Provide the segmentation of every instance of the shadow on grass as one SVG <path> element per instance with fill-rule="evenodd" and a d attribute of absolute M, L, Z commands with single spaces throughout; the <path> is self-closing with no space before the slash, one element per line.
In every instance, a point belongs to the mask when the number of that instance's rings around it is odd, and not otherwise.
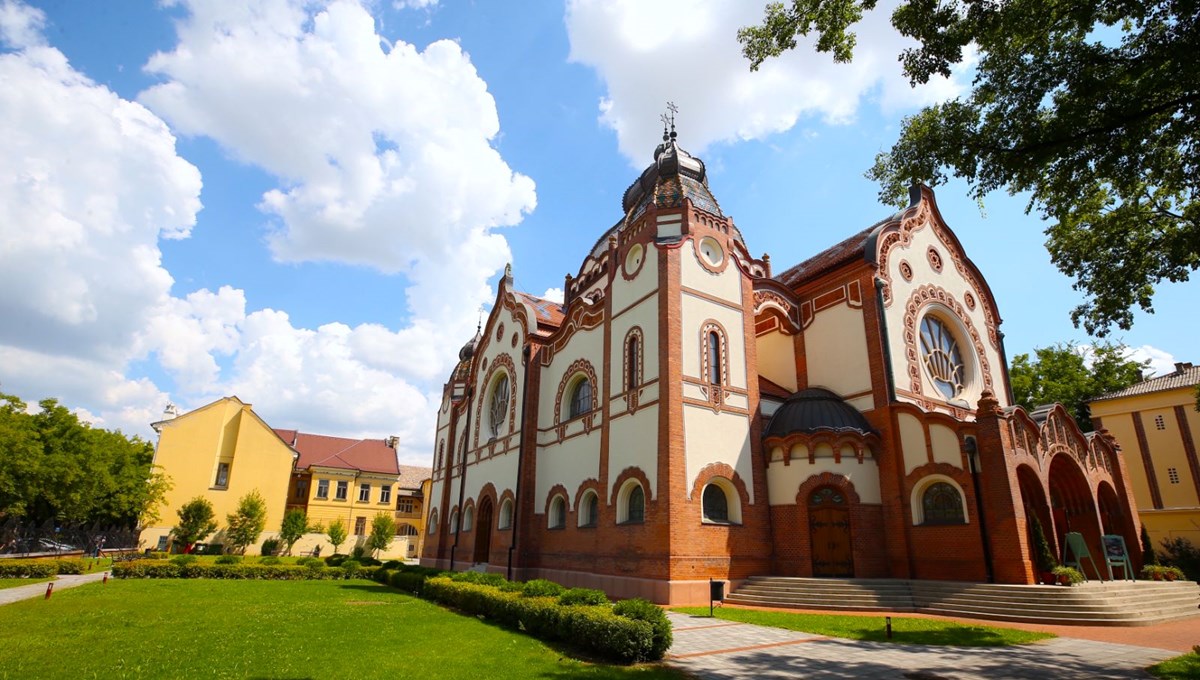
<path fill-rule="evenodd" d="M 961 646 L 992 647 L 1007 646 L 1013 643 L 995 631 L 979 628 L 959 628 L 947 630 L 893 631 L 892 638 L 888 640 L 885 627 L 867 628 L 845 629 L 848 637 L 859 640 L 873 642 L 887 642 L 901 644 L 944 646 Z"/>

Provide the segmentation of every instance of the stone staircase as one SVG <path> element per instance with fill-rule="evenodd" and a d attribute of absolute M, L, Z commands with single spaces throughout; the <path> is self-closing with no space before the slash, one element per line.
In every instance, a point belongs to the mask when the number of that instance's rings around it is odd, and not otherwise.
<path fill-rule="evenodd" d="M 1165 582 L 1141 581 L 1089 582 L 1074 587 L 991 584 L 961 582 L 888 579 L 829 579 L 786 577 L 751 577 L 726 597 L 727 604 L 837 611 L 869 611 L 918 612 L 958 618 L 975 618 L 1028 623 L 1105 626 L 1136 626 L 1200 616 L 1200 587 L 1194 582 Z"/>

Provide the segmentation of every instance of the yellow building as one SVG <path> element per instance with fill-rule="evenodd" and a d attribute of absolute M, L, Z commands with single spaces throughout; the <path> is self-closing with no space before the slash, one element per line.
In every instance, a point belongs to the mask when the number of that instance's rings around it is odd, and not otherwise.
<path fill-rule="evenodd" d="M 181 416 L 169 405 L 165 419 L 152 425 L 160 435 L 155 459 L 175 485 L 168 494 L 157 526 L 143 528 L 141 546 L 165 550 L 180 507 L 199 495 L 212 502 L 219 530 L 204 540 L 208 543 L 225 543 L 222 529 L 244 495 L 257 489 L 268 505 L 265 529 L 248 553 L 257 554 L 264 540 L 277 538 L 285 511 L 300 508 L 320 531 L 304 535 L 293 547 L 293 554 L 333 554 L 333 547 L 324 531 L 337 519 L 344 521 L 349 538 L 338 549 L 344 553 L 366 543 L 374 516 L 383 511 L 395 519 L 398 533 L 389 548 L 377 554 L 382 559 L 417 557 L 424 534 L 423 511 L 431 469 L 396 464 L 396 438 L 363 440 L 310 434 L 293 430 L 273 429 L 237 397 L 226 397 Z"/>
<path fill-rule="evenodd" d="M 1102 396 L 1090 402 L 1093 423 L 1098 430 L 1103 427 L 1116 437 L 1124 453 L 1140 517 L 1156 547 L 1165 539 L 1183 537 L 1200 546 L 1200 463 L 1197 452 L 1200 448 L 1200 412 L 1196 411 L 1196 387 L 1200 382 L 1200 366 L 1177 362 L 1174 372 L 1144 381 L 1123 390 Z"/>
<path fill-rule="evenodd" d="M 169 406 L 164 420 L 153 424 L 160 437 L 153 462 L 162 467 L 175 486 L 167 493 L 158 525 L 143 528 L 140 538 L 141 546 L 167 550 L 169 535 L 178 518 L 177 511 L 190 500 L 202 495 L 212 503 L 217 523 L 223 528 L 226 516 L 234 512 L 241 498 L 256 489 L 267 503 L 267 528 L 276 529 L 280 526 L 286 506 L 289 479 L 297 454 L 245 403 L 234 396 L 224 398 L 177 417 L 174 407 Z M 219 531 L 206 542 L 221 543 L 223 534 Z M 265 532 L 260 541 L 273 535 Z"/>

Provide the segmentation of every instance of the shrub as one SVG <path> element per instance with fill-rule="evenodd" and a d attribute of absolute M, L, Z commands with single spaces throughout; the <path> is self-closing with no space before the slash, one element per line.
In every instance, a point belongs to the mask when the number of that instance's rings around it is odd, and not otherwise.
<path fill-rule="evenodd" d="M 399 590 L 406 592 L 414 593 L 420 596 L 423 592 L 426 580 L 432 576 L 436 576 L 438 572 L 435 570 L 428 570 L 434 572 L 433 574 L 422 571 L 402 570 L 404 569 L 391 572 L 388 581 L 388 585 Z"/>
<path fill-rule="evenodd" d="M 242 561 L 242 557 L 238 555 L 221 555 L 215 560 L 215 564 L 221 565 L 228 564 L 240 564 Z"/>
<path fill-rule="evenodd" d="M 137 561 L 114 564 L 112 571 L 113 576 L 119 578 L 203 578 L 226 579 L 289 580 L 339 579 L 345 578 L 345 570 L 320 566 L 316 568 L 279 564 L 275 565 L 253 564 L 220 564 L 190 563 L 182 565 L 159 561 Z"/>
<path fill-rule="evenodd" d="M 614 605 L 613 610 L 616 615 L 646 622 L 653 628 L 653 641 L 651 653 L 651 658 L 656 659 L 662 658 L 666 651 L 671 645 L 673 640 L 670 622 L 663 609 L 646 600 L 639 598 L 621 601 Z"/>
<path fill-rule="evenodd" d="M 357 576 L 362 567 L 361 563 L 359 561 L 352 559 L 348 559 L 341 563 L 340 567 L 345 573 L 345 578 L 349 579 L 354 578 Z"/>
<path fill-rule="evenodd" d="M 522 628 L 536 637 L 552 641 L 564 641 L 604 657 L 621 662 L 637 662 L 661 658 L 667 647 L 656 648 L 656 628 L 650 622 L 631 616 L 617 616 L 609 606 L 562 606 L 552 597 L 524 596 L 514 592 L 506 592 L 492 586 L 455 580 L 442 576 L 425 579 L 424 596 L 468 613 L 482 616 L 514 629 Z M 665 620 L 665 614 L 655 606 L 659 617 Z"/>
<path fill-rule="evenodd" d="M 565 591 L 558 599 L 558 604 L 566 606 L 584 605 L 591 606 L 606 606 L 611 604 L 606 594 L 601 590 L 582 588 L 573 588 Z"/>
<path fill-rule="evenodd" d="M 63 559 L 54 561 L 55 570 L 57 574 L 83 574 L 87 569 L 88 564 L 86 560 L 80 559 Z"/>
<path fill-rule="evenodd" d="M 526 597 L 557 597 L 564 593 L 566 589 L 558 583 L 544 579 L 535 579 L 524 583 L 522 590 L 522 594 Z"/>
<path fill-rule="evenodd" d="M 1145 565 L 1140 573 L 1143 580 L 1169 581 L 1184 580 L 1186 577 L 1185 573 L 1177 567 L 1157 565 Z"/>
<path fill-rule="evenodd" d="M 336 554 L 324 558 L 325 564 L 332 567 L 340 567 L 348 558 L 348 556 L 334 553 Z"/>
<path fill-rule="evenodd" d="M 323 568 L 326 563 L 319 558 L 305 556 L 297 559 L 295 563 L 298 565 L 313 568 L 311 567 Z"/>
<path fill-rule="evenodd" d="M 276 565 L 281 563 L 280 558 L 274 555 L 268 555 L 260 558 L 259 563 L 265 565 Z"/>
<path fill-rule="evenodd" d="M 1081 583 L 1085 580 L 1084 575 L 1076 569 L 1068 566 L 1058 566 L 1051 571 L 1060 583 L 1064 580 L 1071 586 Z"/>
<path fill-rule="evenodd" d="M 170 562 L 175 565 L 182 566 L 195 562 L 198 557 L 188 554 L 186 555 L 179 555 L 171 558 Z"/>
<path fill-rule="evenodd" d="M 351 559 L 361 562 L 367 555 L 365 546 L 359 545 L 352 548 L 350 555 Z"/>
<path fill-rule="evenodd" d="M 170 557 L 169 553 L 161 551 L 149 551 L 144 554 L 144 558 L 149 559 L 166 559 Z"/>
<path fill-rule="evenodd" d="M 1200 550 L 1190 540 L 1180 537 L 1168 540 L 1162 540 L 1161 545 L 1162 549 L 1161 560 L 1163 564 L 1177 568 L 1182 571 L 1187 580 L 1200 581 Z"/>
<path fill-rule="evenodd" d="M 403 565 L 401 561 L 393 559 L 383 563 L 383 567 L 387 569 L 396 569 Z"/>
<path fill-rule="evenodd" d="M 261 549 L 261 555 L 265 557 L 270 556 L 275 556 L 279 551 L 280 541 L 276 539 L 265 539 L 262 544 Z"/>
<path fill-rule="evenodd" d="M 47 578 L 56 574 L 56 566 L 53 562 L 42 560 L 2 560 L 0 564 L 0 578 Z"/>
<path fill-rule="evenodd" d="M 499 574 L 470 571 L 464 571 L 462 572 L 453 572 L 450 577 L 453 581 L 489 585 L 498 587 L 507 581 Z"/>

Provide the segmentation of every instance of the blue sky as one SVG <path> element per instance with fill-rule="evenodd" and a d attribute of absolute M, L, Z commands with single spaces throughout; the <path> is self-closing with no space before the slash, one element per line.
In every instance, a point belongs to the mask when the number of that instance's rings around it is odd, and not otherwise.
<path fill-rule="evenodd" d="M 274 426 L 350 436 L 400 436 L 403 462 L 428 464 L 436 402 L 457 351 L 494 295 L 495 279 L 511 260 L 517 286 L 539 296 L 560 287 L 598 236 L 620 217 L 620 196 L 650 158 L 666 101 L 677 102 L 680 143 L 707 162 L 713 192 L 755 252 L 767 252 L 780 271 L 891 213 L 863 174 L 877 152 L 890 148 L 903 115 L 963 91 L 970 69 L 915 91 L 908 87 L 894 58 L 905 43 L 887 24 L 888 10 L 867 16 L 854 63 L 839 66 L 803 47 L 752 74 L 737 50 L 735 30 L 762 15 L 756 2 L 670 2 L 466 3 L 435 0 L 229 3 L 218 0 L 98 3 L 0 1 L 0 126 L 0 328 L 0 389 L 31 401 L 54 396 L 99 425 L 146 435 L 168 400 L 187 410 L 232 393 L 249 402 Z M 998 297 L 1009 356 L 1061 341 L 1090 342 L 1068 319 L 1079 298 L 1042 247 L 1044 225 L 1019 198 L 995 193 L 978 206 L 959 182 L 937 189 L 940 208 Z M 1175 360 L 1195 360 L 1194 283 L 1162 286 L 1154 315 L 1138 314 L 1133 330 L 1116 335 L 1164 370 Z"/>

